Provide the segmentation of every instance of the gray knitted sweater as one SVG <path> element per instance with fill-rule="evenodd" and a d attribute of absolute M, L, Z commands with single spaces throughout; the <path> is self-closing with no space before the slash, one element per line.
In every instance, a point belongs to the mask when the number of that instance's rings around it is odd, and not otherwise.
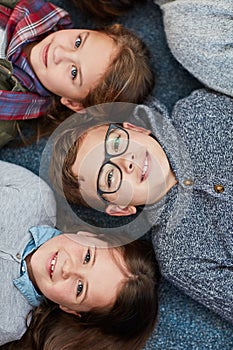
<path fill-rule="evenodd" d="M 164 26 L 167 38 L 168 44 L 174 56 L 187 70 L 208 87 L 220 92 L 233 96 L 233 4 L 232 0 L 155 0 L 154 2 L 161 7 L 163 14 Z"/>
<path fill-rule="evenodd" d="M 170 118 L 162 108 L 154 101 L 154 113 L 143 114 L 138 110 L 135 123 L 150 127 L 153 133 L 165 151 L 178 182 L 169 192 L 161 202 L 144 208 L 144 215 L 151 225 L 154 248 L 163 276 L 187 294 L 228 320 L 233 321 L 233 240 L 232 219 L 233 175 L 232 168 L 233 148 L 232 144 L 233 128 L 232 118 L 233 110 L 233 99 L 218 93 L 210 93 L 203 89 L 195 91 L 188 97 L 177 103 Z"/>
<path fill-rule="evenodd" d="M 56 219 L 56 205 L 53 194 L 48 185 L 37 176 L 26 169 L 16 165 L 0 161 L 0 257 L 0 286 L 1 290 L 0 307 L 1 312 L 0 323 L 0 345 L 20 338 L 26 330 L 26 317 L 28 313 L 32 308 L 28 301 L 13 284 L 13 280 L 20 276 L 21 264 L 23 252 L 31 237 L 29 230 L 30 227 L 38 224 L 54 226 Z"/>

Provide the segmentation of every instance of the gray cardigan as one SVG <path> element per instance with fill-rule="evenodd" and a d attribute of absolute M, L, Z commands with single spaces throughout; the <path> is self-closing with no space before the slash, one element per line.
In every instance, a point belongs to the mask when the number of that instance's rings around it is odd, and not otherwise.
<path fill-rule="evenodd" d="M 204 89 L 195 91 L 188 97 L 178 102 L 173 111 L 171 118 L 155 102 L 152 104 L 154 113 L 147 113 L 147 116 L 138 111 L 134 122 L 150 128 L 165 151 L 178 182 L 168 193 L 163 200 L 155 204 L 144 208 L 143 213 L 152 228 L 152 235 L 155 252 L 160 265 L 162 275 L 190 296 L 228 320 L 233 321 L 233 238 L 232 221 L 233 174 L 232 170 L 233 158 L 232 136 L 233 126 L 232 120 L 233 108 L 233 100 L 226 96 L 208 92 Z"/>
<path fill-rule="evenodd" d="M 233 14 L 233 4 L 232 0 L 155 0 L 154 2 L 159 5 L 163 13 L 163 18 L 167 41 L 172 53 L 175 57 L 187 70 L 208 87 L 231 96 L 233 96 L 233 22 L 232 18 Z"/>
<path fill-rule="evenodd" d="M 24 297 L 14 285 L 12 281 L 20 276 L 21 260 L 24 249 L 31 238 L 31 235 L 28 230 L 32 226 L 41 224 L 54 226 L 56 218 L 56 207 L 54 197 L 50 188 L 37 176 L 26 169 L 16 165 L 0 161 L 0 226 L 1 230 L 0 237 L 0 285 L 1 291 L 0 308 L 1 312 L 0 323 L 0 345 L 20 338 L 26 330 L 26 325 L 25 321 L 28 313 L 32 308 Z"/>

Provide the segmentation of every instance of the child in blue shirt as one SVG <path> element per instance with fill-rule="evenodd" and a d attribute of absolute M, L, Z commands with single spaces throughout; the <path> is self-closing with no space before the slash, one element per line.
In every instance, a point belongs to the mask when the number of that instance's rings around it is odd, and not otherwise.
<path fill-rule="evenodd" d="M 28 170 L 16 165 L 0 161 L 0 196 L 1 214 L 0 218 L 1 236 L 0 263 L 1 306 L 0 345 L 20 338 L 26 330 L 25 319 L 30 310 L 38 306 L 46 298 L 56 304 L 62 311 L 75 315 L 85 324 L 87 319 L 98 326 L 98 321 L 102 316 L 102 323 L 112 315 L 112 322 L 117 322 L 117 326 L 111 333 L 124 331 L 126 321 L 131 332 L 128 332 L 130 337 L 147 332 L 152 329 L 156 318 L 157 302 L 156 294 L 157 288 L 157 269 L 154 254 L 148 260 L 142 248 L 143 244 L 132 243 L 121 247 L 113 247 L 93 234 L 81 231 L 76 234 L 63 234 L 54 227 L 56 216 L 56 205 L 52 191 L 46 183 Z M 143 283 L 149 283 L 151 291 L 143 300 L 143 307 L 140 307 L 141 299 L 140 295 L 145 287 Z M 136 327 L 141 310 L 148 308 L 146 323 L 141 323 Z M 140 258 L 143 266 L 147 267 L 151 274 L 139 269 L 139 262 Z M 129 287 L 135 291 L 135 297 L 129 298 Z M 132 250 L 130 261 L 127 257 Z"/>

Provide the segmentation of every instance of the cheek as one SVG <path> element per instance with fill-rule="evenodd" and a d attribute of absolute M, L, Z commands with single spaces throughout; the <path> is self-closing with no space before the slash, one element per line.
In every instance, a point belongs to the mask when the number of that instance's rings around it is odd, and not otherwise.
<path fill-rule="evenodd" d="M 148 181 L 145 181 L 142 185 L 140 196 L 138 199 L 140 203 L 139 204 L 139 205 L 146 204 L 147 204 L 147 203 L 149 199 L 150 194 L 150 190 L 151 184 L 150 186 L 150 181 L 146 180 Z"/>
<path fill-rule="evenodd" d="M 58 304 L 62 303 L 65 300 L 63 299 L 67 299 L 67 295 L 69 294 L 69 291 L 64 288 L 64 286 L 60 285 L 58 286 L 49 286 L 45 287 L 43 293 L 45 296 L 47 298 Z"/>
<path fill-rule="evenodd" d="M 130 204 L 133 200 L 135 196 L 135 192 L 137 192 L 137 188 L 134 187 L 130 181 L 124 180 L 121 185 L 120 189 L 115 193 L 111 195 L 108 195 L 108 198 L 105 199 L 107 199 L 111 202 L 115 203 L 119 205 L 123 205 L 126 206 Z"/>
<path fill-rule="evenodd" d="M 49 85 L 57 87 L 59 89 L 63 89 L 64 87 L 67 83 L 67 77 L 68 77 L 67 73 L 61 66 L 57 65 L 57 67 L 52 67 L 44 71 L 43 70 L 44 79 Z"/>

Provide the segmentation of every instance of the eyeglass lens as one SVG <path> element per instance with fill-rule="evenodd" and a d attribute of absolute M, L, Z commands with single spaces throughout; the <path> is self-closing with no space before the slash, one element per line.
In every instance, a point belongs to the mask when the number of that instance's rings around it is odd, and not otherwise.
<path fill-rule="evenodd" d="M 116 165 L 111 162 L 106 162 L 102 167 L 99 175 L 98 188 L 103 192 L 115 192 L 119 189 L 121 182 L 122 175 L 120 169 Z M 115 129 L 110 129 L 105 141 L 105 148 L 107 156 L 115 157 L 120 155 L 124 153 L 128 146 L 128 136 L 124 129 L 117 128 L 113 128 Z"/>

